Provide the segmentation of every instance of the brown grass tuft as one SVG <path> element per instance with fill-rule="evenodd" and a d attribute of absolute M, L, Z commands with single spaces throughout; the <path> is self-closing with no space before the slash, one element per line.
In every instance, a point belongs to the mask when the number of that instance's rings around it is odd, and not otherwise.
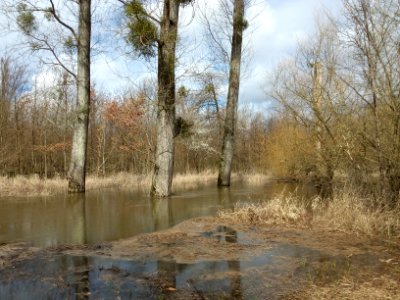
<path fill-rule="evenodd" d="M 333 201 L 324 209 L 317 207 L 317 211 L 314 215 L 314 222 L 327 228 L 347 232 L 372 236 L 384 236 L 388 238 L 396 237 L 400 236 L 400 210 L 391 210 L 383 206 L 372 206 L 371 203 L 388 203 L 383 199 L 372 199 L 367 196 L 360 196 L 357 192 L 346 190 L 335 194 Z"/>
<path fill-rule="evenodd" d="M 11 178 L 4 177 L 0 177 L 0 196 L 4 197 L 11 196 L 21 197 L 24 196 L 47 196 L 58 193 L 63 192 L 67 192 L 67 181 L 63 179 L 57 177 L 52 179 L 40 179 L 38 175 L 26 176 L 19 176 L 21 175 Z"/>
<path fill-rule="evenodd" d="M 255 186 L 258 185 L 263 185 L 267 183 L 271 180 L 271 175 L 269 174 L 256 173 L 248 174 L 249 173 L 243 174 L 239 174 L 235 173 L 237 174 L 233 174 L 233 180 L 242 182 L 246 184 Z"/>
<path fill-rule="evenodd" d="M 299 200 L 299 199 L 293 196 L 288 196 L 286 197 L 280 196 L 274 198 L 269 201 L 256 204 L 240 203 L 236 204 L 233 211 L 222 211 L 219 213 L 219 217 L 226 220 L 249 224 L 269 225 L 286 224 L 306 224 L 308 219 L 309 213 L 306 208 Z"/>
<path fill-rule="evenodd" d="M 318 226 L 331 230 L 347 232 L 359 235 L 376 236 L 380 236 L 388 238 L 400 237 L 400 211 L 383 208 L 371 208 L 372 199 L 359 196 L 356 192 L 342 191 L 335 194 L 332 200 L 323 200 L 318 197 L 307 201 L 294 196 L 282 196 L 274 198 L 266 202 L 261 202 L 257 204 L 240 204 L 236 205 L 233 211 L 221 211 L 218 216 L 225 220 L 247 224 L 274 225 Z"/>
<path fill-rule="evenodd" d="M 216 172 L 209 170 L 198 173 L 185 173 L 181 174 L 179 173 L 174 176 L 173 183 L 173 189 L 175 192 L 179 191 L 196 189 L 208 186 L 214 183 L 216 184 L 217 176 L 218 176 Z"/>
<path fill-rule="evenodd" d="M 151 181 L 151 176 L 144 174 L 133 174 L 125 172 L 121 172 L 105 177 L 101 177 L 89 176 L 86 181 L 86 186 L 87 190 L 94 190 L 106 188 L 112 188 L 131 189 L 137 191 L 146 191 L 150 189 Z"/>

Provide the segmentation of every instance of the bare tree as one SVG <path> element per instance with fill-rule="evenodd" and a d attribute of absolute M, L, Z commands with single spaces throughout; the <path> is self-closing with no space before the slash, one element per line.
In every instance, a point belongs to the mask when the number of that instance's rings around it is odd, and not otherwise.
<path fill-rule="evenodd" d="M 298 50 L 295 57 L 280 65 L 275 74 L 271 96 L 277 100 L 283 105 L 285 113 L 292 116 L 296 122 L 307 129 L 313 142 L 314 156 L 311 163 L 303 168 L 303 176 L 307 174 L 316 185 L 321 187 L 327 197 L 332 190 L 332 182 L 335 168 L 338 163 L 338 154 L 341 150 L 342 142 L 337 126 L 346 111 L 337 109 L 344 104 L 345 98 L 340 91 L 338 63 L 339 51 L 337 28 L 330 23 L 317 25 L 317 33 L 311 38 L 299 45 Z"/>
<path fill-rule="evenodd" d="M 351 29 L 344 33 L 345 41 L 352 51 L 355 68 L 351 70 L 354 80 L 343 80 L 354 93 L 356 98 L 364 108 L 364 125 L 359 129 L 358 140 L 370 155 L 370 159 L 376 163 L 380 177 L 378 185 L 391 194 L 391 205 L 397 205 L 400 188 L 400 107 L 399 102 L 400 96 L 399 89 L 400 85 L 399 74 L 399 31 L 400 21 L 399 17 L 400 5 L 399 1 L 344 0 L 346 26 Z"/>
<path fill-rule="evenodd" d="M 130 17 L 128 41 L 132 44 L 139 54 L 147 58 L 155 56 L 155 49 L 157 49 L 158 65 L 157 122 L 156 149 L 152 183 L 150 194 L 154 197 L 165 197 L 171 195 L 174 161 L 174 139 L 179 133 L 179 124 L 176 120 L 175 93 L 175 81 L 176 47 L 178 34 L 179 6 L 192 2 L 189 0 L 164 0 L 161 19 L 159 20 L 144 8 L 142 1 L 132 1 L 126 4 L 126 13 Z"/>
<path fill-rule="evenodd" d="M 19 26 L 28 38 L 32 49 L 36 51 L 43 50 L 51 54 L 54 60 L 54 64 L 61 66 L 65 71 L 75 78 L 76 82 L 77 95 L 73 126 L 73 133 L 72 148 L 70 164 L 68 175 L 69 182 L 68 187 L 69 192 L 85 192 L 86 160 L 89 110 L 90 102 L 90 56 L 91 34 L 91 0 L 71 1 L 67 1 L 64 8 L 57 6 L 53 0 L 48 0 L 48 6 L 37 1 L 33 2 L 25 0 L 22 0 L 17 6 L 18 13 L 17 22 Z M 54 22 L 59 25 L 60 31 L 66 35 L 61 34 L 54 37 L 48 32 L 42 32 L 39 27 L 36 14 L 40 14 L 40 21 Z M 74 24 L 70 24 L 63 19 L 69 19 L 62 14 L 67 14 L 71 4 L 78 4 L 78 16 L 77 29 Z M 63 54 L 69 54 L 76 54 L 77 73 L 62 59 Z M 62 41 L 62 47 L 59 46 Z"/>
<path fill-rule="evenodd" d="M 26 77 L 27 73 L 26 66 L 20 64 L 10 56 L 6 55 L 0 59 L 0 165 L 4 176 L 7 169 L 7 164 L 9 160 L 7 156 L 11 153 L 15 154 L 15 149 L 10 149 L 11 144 L 9 139 L 11 136 L 10 128 L 15 126 L 17 128 L 15 137 L 17 142 L 21 141 L 19 139 L 20 131 L 17 129 L 20 124 L 19 119 L 18 100 L 21 95 L 23 88 L 27 81 Z M 18 151 L 21 145 L 17 143 L 16 147 Z M 18 171 L 20 172 L 21 164 L 19 163 Z M 17 152 L 18 161 L 20 161 L 20 156 Z"/>
<path fill-rule="evenodd" d="M 79 23 L 77 41 L 77 68 L 78 68 L 76 77 L 77 85 L 77 101 L 73 131 L 72 148 L 70 166 L 68 174 L 69 184 L 69 192 L 85 192 L 85 186 L 86 167 L 88 134 L 89 113 L 90 99 L 90 57 L 91 23 L 91 0 L 81 0 L 79 3 Z"/>
<path fill-rule="evenodd" d="M 220 159 L 218 181 L 218 186 L 229 186 L 231 174 L 233 157 L 234 153 L 235 133 L 236 119 L 238 107 L 238 103 L 240 79 L 240 72 L 242 53 L 242 48 L 243 32 L 247 25 L 247 24 L 244 18 L 244 12 L 245 6 L 243 0 L 234 0 L 232 45 L 230 60 L 229 88 L 228 93 L 224 126 L 224 133 L 221 157 Z"/>

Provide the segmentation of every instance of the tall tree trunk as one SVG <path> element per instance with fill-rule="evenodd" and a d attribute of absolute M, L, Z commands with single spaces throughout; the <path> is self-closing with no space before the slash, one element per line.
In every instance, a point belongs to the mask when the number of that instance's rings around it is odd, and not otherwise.
<path fill-rule="evenodd" d="M 314 113 L 315 121 L 316 145 L 315 144 L 316 149 L 315 149 L 319 156 L 319 158 L 322 162 L 321 154 L 322 132 L 321 115 L 322 115 L 321 111 L 322 89 L 322 77 L 321 62 L 316 61 L 313 66 L 313 83 L 312 90 L 313 94 L 312 105 L 312 109 Z"/>
<path fill-rule="evenodd" d="M 235 140 L 234 136 L 235 132 L 238 102 L 240 79 L 240 70 L 242 51 L 242 37 L 245 24 L 244 19 L 244 0 L 234 0 L 233 23 L 233 30 L 229 82 L 229 86 L 225 120 L 224 125 L 224 132 L 222 150 L 219 167 L 218 186 L 230 186 L 231 171 L 234 152 L 234 144 Z"/>
<path fill-rule="evenodd" d="M 77 82 L 77 99 L 76 108 L 74 116 L 72 147 L 70 166 L 68 174 L 69 184 L 69 192 L 85 192 L 86 158 L 87 147 L 88 127 L 90 96 L 90 49 L 91 27 L 91 0 L 79 0 L 79 19 L 78 48 L 78 67 L 76 80 Z"/>
<path fill-rule="evenodd" d="M 172 183 L 174 160 L 175 113 L 175 62 L 176 58 L 175 53 L 178 24 L 179 0 L 164 0 L 163 17 L 161 21 L 160 36 L 160 40 L 158 46 L 158 96 L 157 119 L 157 129 L 155 162 L 152 179 L 152 184 L 150 193 L 152 197 L 165 197 L 170 196 Z"/>
<path fill-rule="evenodd" d="M 327 137 L 324 131 L 323 133 L 323 128 L 327 129 L 326 122 L 323 116 L 323 112 L 321 107 L 323 99 L 322 72 L 322 65 L 319 61 L 315 61 L 313 67 L 313 77 L 312 75 L 313 84 L 312 89 L 313 93 L 312 98 L 312 110 L 314 114 L 316 139 L 315 152 L 317 155 L 316 164 L 317 168 L 317 172 L 314 184 L 315 184 L 323 198 L 330 198 L 332 195 L 334 168 L 332 161 L 332 155 L 326 139 Z"/>

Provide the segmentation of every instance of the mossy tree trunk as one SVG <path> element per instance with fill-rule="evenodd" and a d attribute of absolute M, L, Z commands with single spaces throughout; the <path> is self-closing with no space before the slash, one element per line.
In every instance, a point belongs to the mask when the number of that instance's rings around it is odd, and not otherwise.
<path fill-rule="evenodd" d="M 219 166 L 218 186 L 230 186 L 231 172 L 234 153 L 235 133 L 238 105 L 240 78 L 240 69 L 242 53 L 242 41 L 245 24 L 244 17 L 244 0 L 234 0 L 233 23 L 232 45 L 230 63 L 229 85 L 224 126 L 222 150 Z"/>
<path fill-rule="evenodd" d="M 164 0 L 163 16 L 160 25 L 160 36 L 158 44 L 158 93 L 157 116 L 157 129 L 155 162 L 152 179 L 151 194 L 152 197 L 166 197 L 171 195 L 171 191 L 174 162 L 174 153 L 175 117 L 176 113 L 175 108 L 175 62 L 176 58 L 175 53 L 177 37 L 179 7 L 180 1 L 176 0 Z"/>
<path fill-rule="evenodd" d="M 77 43 L 78 43 L 77 50 L 78 54 L 77 61 L 77 74 L 76 78 L 77 90 L 77 100 L 73 123 L 73 133 L 71 159 L 68 174 L 68 190 L 70 193 L 81 192 L 85 192 L 86 159 L 87 155 L 88 130 L 90 97 L 90 50 L 91 28 L 91 0 L 79 0 L 79 29 Z"/>

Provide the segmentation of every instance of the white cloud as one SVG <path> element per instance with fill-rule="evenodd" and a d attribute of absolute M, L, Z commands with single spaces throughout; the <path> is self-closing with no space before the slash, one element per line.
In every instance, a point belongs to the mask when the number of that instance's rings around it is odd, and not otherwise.
<path fill-rule="evenodd" d="M 104 53 L 96 58 L 92 66 L 92 83 L 99 89 L 118 94 L 125 91 L 130 86 L 137 84 L 143 80 L 148 78 L 154 73 L 149 71 L 145 64 L 139 61 L 133 59 L 133 57 L 120 56 L 113 55 L 112 53 L 106 54 Z"/>
<path fill-rule="evenodd" d="M 312 33 L 317 9 L 324 8 L 331 12 L 337 12 L 340 6 L 340 0 L 256 0 L 257 4 L 250 9 L 248 19 L 253 25 L 247 33 L 252 45 L 252 59 L 249 69 L 249 76 L 242 82 L 241 91 L 241 102 L 262 103 L 265 98 L 262 88 L 266 80 L 266 74 L 280 62 L 284 57 L 292 54 L 296 47 L 298 40 L 303 39 Z M 109 19 L 103 24 L 94 24 L 94 32 L 99 32 L 106 37 L 105 45 L 100 42 L 99 47 L 104 49 L 94 57 L 92 66 L 93 80 L 97 88 L 113 92 L 123 89 L 130 85 L 138 84 L 140 80 L 155 74 L 156 68 L 150 70 L 145 63 L 139 61 L 133 56 L 123 56 L 124 51 L 116 50 L 125 42 L 114 32 L 119 28 L 110 28 L 118 23 L 113 19 L 117 14 L 114 4 L 111 16 L 99 10 L 109 12 L 111 8 L 108 2 L 104 0 L 104 9 L 98 6 L 96 14 L 100 15 L 105 14 Z M 197 0 L 193 6 L 188 6 L 181 10 L 181 25 L 180 32 L 184 37 L 182 41 L 183 46 L 180 54 L 179 61 L 196 65 L 198 69 L 205 68 L 206 64 L 201 60 L 205 53 L 204 48 L 203 29 L 200 21 L 198 8 L 206 6 L 216 8 L 219 1 Z M 10 48 L 13 43 L 17 44 L 21 38 L 13 34 L 2 36 L 2 43 L 0 49 Z M 53 75 L 41 72 L 37 77 L 44 84 L 51 82 Z M 182 75 L 185 71 L 181 68 L 177 71 L 177 75 Z M 0 17 L 0 23 L 5 24 L 5 19 Z"/>
<path fill-rule="evenodd" d="M 267 73 L 277 66 L 280 61 L 293 53 L 296 48 L 298 41 L 303 40 L 313 33 L 314 27 L 315 15 L 322 9 L 326 9 L 332 12 L 337 12 L 340 6 L 340 1 L 324 0 L 273 0 L 261 2 L 253 8 L 256 16 L 254 20 L 257 24 L 255 31 L 250 35 L 253 54 L 253 59 L 249 67 L 251 76 L 243 81 L 241 91 L 241 102 L 262 103 L 266 97 L 263 91 L 263 86 L 265 85 Z"/>
<path fill-rule="evenodd" d="M 59 77 L 59 72 L 58 72 L 53 68 L 42 68 L 38 73 L 33 76 L 32 81 L 35 85 L 37 89 L 42 90 L 46 90 L 55 86 Z"/>

